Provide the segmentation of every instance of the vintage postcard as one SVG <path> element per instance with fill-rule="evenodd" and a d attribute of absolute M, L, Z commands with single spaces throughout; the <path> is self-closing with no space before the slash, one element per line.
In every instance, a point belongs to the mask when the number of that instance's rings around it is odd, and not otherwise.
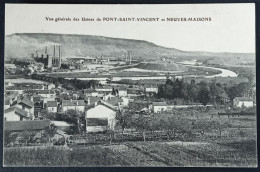
<path fill-rule="evenodd" d="M 3 116 L 4 133 L 3 164 L 7 167 L 119 167 L 257 167 L 256 95 L 255 32 L 255 3 L 236 4 L 210 4 L 104 5 L 32 4 L 5 4 L 5 63 L 4 112 Z"/>

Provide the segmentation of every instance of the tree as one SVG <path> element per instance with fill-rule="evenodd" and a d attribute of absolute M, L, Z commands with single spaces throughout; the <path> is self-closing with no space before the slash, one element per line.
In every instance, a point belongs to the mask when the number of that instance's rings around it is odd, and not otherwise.
<path fill-rule="evenodd" d="M 199 91 L 199 89 L 197 85 L 195 80 L 191 80 L 191 81 L 187 88 L 188 96 L 190 100 L 192 103 L 197 99 Z"/>
<path fill-rule="evenodd" d="M 199 92 L 198 96 L 198 100 L 201 102 L 199 103 L 202 103 L 205 107 L 210 100 L 210 96 L 209 93 L 210 93 L 208 89 L 204 87 L 202 87 Z"/>
<path fill-rule="evenodd" d="M 124 139 L 124 131 L 126 127 L 130 127 L 132 123 L 132 118 L 133 114 L 132 113 L 129 109 L 121 109 L 123 110 L 119 110 L 116 115 L 116 119 L 118 120 L 118 123 L 121 127 L 122 139 Z"/>
<path fill-rule="evenodd" d="M 142 117 L 137 118 L 134 122 L 134 125 L 136 129 L 142 133 L 143 141 L 146 141 L 146 133 L 149 128 L 149 119 L 146 117 L 140 116 Z"/>

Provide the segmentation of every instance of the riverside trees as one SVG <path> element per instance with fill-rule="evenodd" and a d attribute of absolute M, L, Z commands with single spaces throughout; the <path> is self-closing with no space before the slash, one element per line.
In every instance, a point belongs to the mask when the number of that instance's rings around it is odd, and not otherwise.
<path fill-rule="evenodd" d="M 240 97 L 242 96 L 250 90 L 250 86 L 249 83 L 240 83 L 240 84 L 227 87 L 222 85 L 214 80 L 211 82 L 200 81 L 198 84 L 195 80 L 190 80 L 192 81 L 188 82 L 183 79 L 181 79 L 181 80 L 177 78 L 178 79 L 174 80 L 167 79 L 165 83 L 158 86 L 158 98 L 164 98 L 170 100 L 178 99 L 182 99 L 187 102 L 192 103 L 201 103 L 206 106 L 210 102 L 216 105 L 217 101 L 216 97 L 223 95 L 227 95 L 232 101 L 235 97 Z"/>

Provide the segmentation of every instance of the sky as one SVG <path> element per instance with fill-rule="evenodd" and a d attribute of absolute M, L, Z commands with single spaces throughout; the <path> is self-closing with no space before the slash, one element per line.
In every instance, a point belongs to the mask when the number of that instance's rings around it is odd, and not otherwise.
<path fill-rule="evenodd" d="M 5 35 L 9 35 L 15 33 L 50 33 L 73 34 L 95 35 L 119 38 L 145 40 L 164 47 L 175 48 L 186 51 L 230 52 L 247 53 L 255 53 L 255 7 L 253 3 L 245 4 L 189 4 L 143 5 L 90 5 L 46 4 L 6 4 L 5 9 Z M 210 18 L 212 21 L 167 21 L 167 18 Z M 103 17 L 118 18 L 135 18 L 135 21 L 103 21 Z M 54 18 L 71 18 L 72 21 L 47 21 L 45 17 Z M 159 21 L 136 21 L 140 18 L 159 18 Z M 82 17 L 95 19 L 93 21 L 82 21 Z M 73 18 L 79 18 L 79 21 L 73 21 Z M 102 21 L 95 21 L 98 17 Z M 161 19 L 166 19 L 166 21 L 161 21 Z"/>

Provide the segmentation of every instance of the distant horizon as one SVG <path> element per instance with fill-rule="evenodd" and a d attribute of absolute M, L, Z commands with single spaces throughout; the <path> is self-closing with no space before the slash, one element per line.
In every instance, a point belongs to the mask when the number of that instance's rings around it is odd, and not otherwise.
<path fill-rule="evenodd" d="M 161 45 L 155 43 L 147 40 L 140 39 L 126 38 L 116 37 L 112 37 L 100 35 L 91 35 L 87 34 L 71 33 L 48 33 L 32 32 L 18 32 L 16 33 L 12 33 L 7 35 L 7 34 L 4 36 L 9 36 L 17 34 L 44 34 L 67 35 L 78 35 L 91 36 L 102 37 L 114 39 L 121 39 L 128 40 L 139 41 L 143 41 L 154 44 L 154 45 L 169 49 L 174 49 L 185 52 L 193 52 L 210 53 L 214 53 L 219 54 L 223 53 L 238 54 L 255 54 L 255 52 L 220 52 L 206 51 L 208 50 L 202 51 L 198 51 L 194 50 L 196 51 L 190 50 L 183 50 L 178 48 L 172 47 L 168 47 Z"/>

